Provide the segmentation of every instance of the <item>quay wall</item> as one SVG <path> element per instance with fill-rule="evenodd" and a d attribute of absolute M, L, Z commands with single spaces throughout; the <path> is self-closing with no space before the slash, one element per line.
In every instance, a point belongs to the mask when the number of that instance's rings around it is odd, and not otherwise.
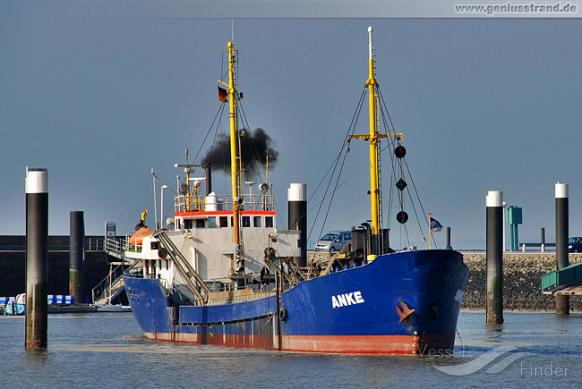
<path fill-rule="evenodd" d="M 26 242 L 26 237 L 22 235 L 0 235 L 0 297 L 11 297 L 25 292 Z M 69 295 L 69 269 L 70 265 L 69 250 L 70 236 L 62 235 L 51 235 L 48 240 L 48 294 Z M 109 264 L 109 259 L 103 250 L 103 236 L 88 235 L 84 237 L 86 250 L 83 272 L 85 302 L 90 298 L 91 290 L 98 283 L 108 274 Z"/>
<path fill-rule="evenodd" d="M 22 252 L 0 252 L 0 296 L 5 297 L 15 296 L 20 293 L 24 293 L 25 289 L 25 276 L 26 254 Z M 49 252 L 48 261 L 48 294 L 69 295 L 69 252 Z M 83 275 L 84 279 L 84 291 L 85 301 L 89 302 L 92 288 L 98 284 L 108 273 L 109 265 L 109 259 L 105 253 L 94 252 L 85 254 L 85 258 Z"/>
<path fill-rule="evenodd" d="M 504 283 L 503 287 L 504 309 L 508 311 L 540 311 L 555 312 L 555 296 L 541 294 L 541 276 L 556 269 L 555 253 L 541 253 L 527 252 L 525 253 L 504 253 L 503 259 Z M 481 253 L 463 253 L 464 261 L 470 270 L 469 280 L 463 302 L 463 309 L 485 310 L 486 300 L 486 267 L 485 252 Z M 574 296 L 570 299 L 571 311 L 582 312 L 582 296 Z M 582 254 L 569 254 L 569 260 L 570 264 L 582 262 Z"/>
<path fill-rule="evenodd" d="M 556 269 L 555 253 L 551 252 L 543 253 L 530 252 L 522 253 L 504 253 L 503 263 L 504 277 L 504 310 L 509 311 L 538 311 L 555 312 L 555 297 L 541 293 L 541 276 Z M 486 270 L 485 253 L 463 252 L 464 261 L 469 269 L 469 279 L 462 306 L 464 310 L 485 310 L 486 304 Z M 572 296 L 570 301 L 572 312 L 582 312 L 582 296 Z M 308 259 L 310 264 L 315 256 L 320 260 L 328 255 L 324 253 L 308 252 Z M 582 262 L 582 254 L 570 254 L 569 258 L 570 264 Z"/>

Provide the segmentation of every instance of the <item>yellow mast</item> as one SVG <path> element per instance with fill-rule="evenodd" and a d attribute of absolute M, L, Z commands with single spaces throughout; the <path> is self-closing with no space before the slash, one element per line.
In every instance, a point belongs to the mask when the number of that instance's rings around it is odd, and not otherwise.
<path fill-rule="evenodd" d="M 368 29 L 369 47 L 369 75 L 365 85 L 368 89 L 369 99 L 369 134 L 357 134 L 351 135 L 351 138 L 369 141 L 370 190 L 371 220 L 371 255 L 368 256 L 368 261 L 374 260 L 377 254 L 381 254 L 380 237 L 381 233 L 380 218 L 380 204 L 379 177 L 379 160 L 378 156 L 379 142 L 382 138 L 394 137 L 400 141 L 403 137 L 403 133 L 399 132 L 390 132 L 378 133 L 377 129 L 379 117 L 377 107 L 378 97 L 376 91 L 378 85 L 378 81 L 375 77 L 375 62 L 373 53 L 372 36 L 373 29 L 370 25 Z"/>
<path fill-rule="evenodd" d="M 372 38 L 373 27 L 368 27 L 369 47 L 369 76 L 366 84 L 368 88 L 369 100 L 369 140 L 370 186 L 371 222 L 371 230 L 372 254 L 380 254 L 377 251 L 379 241 L 380 229 L 380 202 L 378 164 L 378 144 L 379 140 L 376 126 L 377 122 L 376 101 L 376 89 L 377 81 L 375 78 L 375 66 L 373 53 Z"/>
<path fill-rule="evenodd" d="M 236 120 L 236 98 L 235 75 L 235 56 L 234 43 L 230 40 L 227 45 L 228 49 L 229 75 L 228 93 L 229 99 L 230 144 L 231 158 L 231 172 L 232 194 L 233 235 L 233 241 L 236 246 L 235 258 L 238 255 L 240 241 L 239 218 L 239 159 L 238 136 Z"/>

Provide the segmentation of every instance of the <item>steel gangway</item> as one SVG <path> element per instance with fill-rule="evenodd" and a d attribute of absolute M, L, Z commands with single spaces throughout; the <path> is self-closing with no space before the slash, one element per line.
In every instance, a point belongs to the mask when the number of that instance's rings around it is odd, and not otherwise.
<path fill-rule="evenodd" d="M 136 261 L 132 263 L 125 261 L 121 262 L 111 262 L 109 272 L 91 291 L 92 303 L 96 305 L 104 305 L 109 304 L 119 296 L 123 292 L 125 284 L 123 275 L 125 273 L 137 271 L 141 264 L 140 262 Z"/>
<path fill-rule="evenodd" d="M 582 263 L 575 263 L 556 271 L 548 273 L 542 276 L 541 282 L 542 286 L 541 288 L 543 294 L 557 295 L 582 295 Z"/>
<path fill-rule="evenodd" d="M 189 290 L 194 294 L 197 305 L 205 305 L 208 301 L 210 291 L 198 273 L 171 240 L 167 235 L 165 231 L 160 231 L 153 235 L 159 240 L 161 246 L 165 251 L 160 250 L 160 257 L 164 257 L 172 261 L 176 269 L 185 282 Z"/>

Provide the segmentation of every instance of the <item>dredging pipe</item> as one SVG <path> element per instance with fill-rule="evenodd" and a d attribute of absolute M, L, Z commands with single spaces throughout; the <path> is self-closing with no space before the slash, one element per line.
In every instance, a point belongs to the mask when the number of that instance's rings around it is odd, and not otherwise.
<path fill-rule="evenodd" d="M 489 191 L 486 197 L 486 255 L 487 279 L 486 324 L 501 324 L 504 322 L 503 315 L 503 193 L 500 191 Z"/>
<path fill-rule="evenodd" d="M 85 252 L 84 239 L 85 235 L 84 220 L 84 211 L 70 211 L 70 244 L 69 255 L 70 259 L 69 274 L 69 292 L 75 304 L 76 303 L 84 303 L 83 267 L 85 259 Z"/>
<path fill-rule="evenodd" d="M 568 250 L 569 218 L 569 207 L 568 184 L 559 182 L 555 184 L 555 211 L 556 233 L 556 258 L 558 271 L 559 270 L 569 265 Z M 570 310 L 569 296 L 556 296 L 556 314 L 563 315 L 568 315 Z"/>
<path fill-rule="evenodd" d="M 307 191 L 306 184 L 302 183 L 291 183 L 288 189 L 288 230 L 300 230 L 299 248 L 300 246 L 301 253 L 298 259 L 298 266 L 303 267 L 307 266 L 307 202 L 306 197 Z"/>
<path fill-rule="evenodd" d="M 39 350 L 47 347 L 47 322 L 48 306 L 47 302 L 48 266 L 48 173 L 46 169 L 31 169 L 27 168 L 25 181 L 26 203 L 26 301 L 25 334 L 25 350 Z"/>

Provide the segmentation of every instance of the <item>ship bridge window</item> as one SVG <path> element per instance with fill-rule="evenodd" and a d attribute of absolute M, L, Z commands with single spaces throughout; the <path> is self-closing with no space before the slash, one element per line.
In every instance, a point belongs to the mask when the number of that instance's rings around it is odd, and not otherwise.
<path fill-rule="evenodd" d="M 261 227 L 261 216 L 254 216 L 253 219 L 253 226 L 256 227 Z"/>
<path fill-rule="evenodd" d="M 216 217 L 208 217 L 207 222 L 207 227 L 210 228 L 217 228 Z"/>
<path fill-rule="evenodd" d="M 191 229 L 192 227 L 192 221 L 191 219 L 188 219 L 184 220 L 184 228 L 187 229 Z"/>
<path fill-rule="evenodd" d="M 242 226 L 245 227 L 250 227 L 250 217 L 248 216 L 243 216 L 242 219 Z"/>
<path fill-rule="evenodd" d="M 196 223 L 196 228 L 204 228 L 205 226 L 205 219 L 195 219 Z"/>
<path fill-rule="evenodd" d="M 273 226 L 273 218 L 272 216 L 269 216 L 265 217 L 265 227 L 268 228 L 272 228 Z"/>
<path fill-rule="evenodd" d="M 159 242 L 152 242 L 150 243 L 150 247 L 152 250 L 156 250 L 159 249 Z"/>
<path fill-rule="evenodd" d="M 221 216 L 219 219 L 219 223 L 220 227 L 228 227 L 228 217 L 224 216 Z"/>

